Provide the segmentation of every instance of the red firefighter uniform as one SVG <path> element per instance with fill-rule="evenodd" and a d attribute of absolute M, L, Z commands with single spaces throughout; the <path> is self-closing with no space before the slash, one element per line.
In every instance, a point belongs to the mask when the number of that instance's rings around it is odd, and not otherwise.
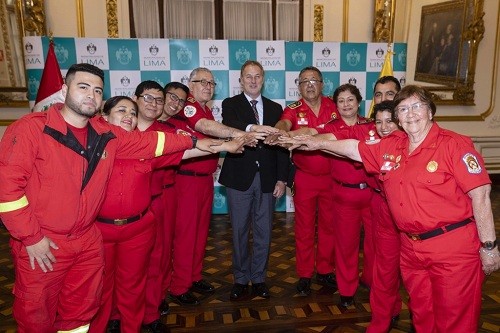
<path fill-rule="evenodd" d="M 479 318 L 481 301 L 481 287 L 484 277 L 478 252 L 480 245 L 476 224 L 473 220 L 472 202 L 467 192 L 477 187 L 490 183 L 483 161 L 474 148 L 471 139 L 441 128 L 434 123 L 427 136 L 417 149 L 408 154 L 409 140 L 405 133 L 397 131 L 384 138 L 377 144 L 359 143 L 359 150 L 365 166 L 369 172 L 378 174 L 383 183 L 389 207 L 398 228 L 401 232 L 401 271 L 405 286 L 409 293 L 414 325 L 417 332 L 476 332 Z M 424 240 L 419 240 L 417 235 L 457 223 L 459 227 L 453 230 Z"/>
<path fill-rule="evenodd" d="M 63 104 L 55 104 L 47 112 L 35 113 L 23 117 L 8 128 L 0 144 L 0 215 L 12 237 L 11 242 L 15 274 L 13 314 L 18 324 L 18 332 L 52 332 L 56 330 L 68 330 L 87 326 L 97 310 L 101 293 L 102 274 L 104 264 L 101 235 L 94 222 L 103 200 L 105 191 L 115 158 L 149 158 L 165 153 L 184 150 L 192 147 L 192 139 L 185 137 L 156 132 L 148 133 L 128 133 L 118 127 L 110 125 L 99 116 L 89 120 L 86 147 L 82 146 L 70 131 L 60 112 Z M 53 251 L 57 261 L 53 264 L 54 270 L 45 273 L 38 267 L 31 269 L 26 247 L 40 241 L 45 235 L 58 245 L 59 249 Z"/>
<path fill-rule="evenodd" d="M 370 305 L 372 313 L 372 318 L 367 329 L 367 333 L 384 333 L 389 331 L 391 323 L 391 319 L 400 313 L 402 306 L 402 301 L 399 292 L 400 282 L 400 235 L 392 218 L 381 183 L 376 177 L 370 176 L 369 183 L 374 192 L 371 203 L 371 209 L 373 225 L 372 229 L 375 248 L 375 257 L 373 265 L 373 278 L 370 291 Z"/>
<path fill-rule="evenodd" d="M 366 230 L 371 230 L 372 225 L 370 207 L 372 192 L 368 185 L 368 176 L 361 163 L 333 156 L 330 159 L 331 166 L 330 173 L 333 180 L 333 196 L 334 200 L 333 209 L 335 215 L 334 222 L 335 256 L 337 283 L 340 295 L 345 296 L 354 296 L 359 282 L 359 275 L 358 266 L 360 238 L 362 224 Z M 334 133 L 338 139 L 349 138 L 364 140 L 375 140 L 376 131 L 373 121 L 360 117 L 354 126 L 349 126 L 340 118 L 328 124 L 322 129 L 318 129 L 318 133 Z M 364 244 L 365 263 L 364 268 L 366 272 L 373 270 L 373 263 L 374 247 L 369 237 Z"/>
<path fill-rule="evenodd" d="M 335 268 L 334 261 L 334 232 L 333 221 L 334 217 L 332 209 L 333 202 L 332 179 L 330 175 L 330 155 L 320 152 L 296 151 L 293 155 L 293 161 L 296 166 L 296 172 L 294 181 L 295 191 L 294 199 L 295 213 L 296 268 L 299 277 L 311 278 L 316 267 L 317 273 L 324 274 L 334 272 Z M 292 124 L 291 130 L 296 130 L 303 127 L 317 128 L 339 117 L 336 106 L 330 98 L 322 97 L 320 110 L 317 117 L 303 99 L 289 105 L 285 108 L 281 118 L 289 120 Z M 316 216 L 317 214 L 317 245 L 315 248 Z"/>
<path fill-rule="evenodd" d="M 154 245 L 150 255 L 147 269 L 146 296 L 146 305 L 143 323 L 148 324 L 160 318 L 158 309 L 164 297 L 163 288 L 164 273 L 169 249 L 170 249 L 166 239 L 172 231 L 168 230 L 166 224 L 168 222 L 165 215 L 170 213 L 171 207 L 166 205 L 167 203 L 162 199 L 163 189 L 163 181 L 166 173 L 172 173 L 176 169 L 178 164 L 161 167 L 163 162 L 161 158 L 152 160 L 153 172 L 151 182 L 151 210 L 155 218 L 156 226 L 156 232 L 154 236 Z M 152 125 L 147 128 L 144 132 L 155 131 L 161 131 L 175 133 L 173 128 L 155 120 Z"/>
<path fill-rule="evenodd" d="M 177 197 L 176 226 L 174 244 L 173 271 L 170 288 L 170 292 L 175 295 L 179 295 L 188 291 L 194 282 L 202 279 L 202 268 L 212 209 L 214 185 L 213 174 L 217 167 L 219 154 L 214 154 L 182 161 L 176 176 L 175 191 Z M 183 110 L 182 115 L 190 129 L 194 131 L 195 125 L 199 120 L 204 118 L 214 120 L 211 110 L 207 106 L 203 107 L 190 95 Z M 195 136 L 202 139 L 207 137 L 201 133 L 197 131 Z"/>
<path fill-rule="evenodd" d="M 103 239 L 105 264 L 103 290 L 100 309 L 90 324 L 90 332 L 105 332 L 114 304 L 121 320 L 121 332 L 135 333 L 140 331 L 145 312 L 146 290 L 147 270 L 157 232 L 155 217 L 150 209 L 152 188 L 151 183 L 153 171 L 152 164 L 154 163 L 158 166 L 179 164 L 182 157 L 182 152 L 160 157 L 154 160 L 116 160 L 113 169 L 106 192 L 104 201 L 97 218 L 97 225 L 101 231 Z"/>

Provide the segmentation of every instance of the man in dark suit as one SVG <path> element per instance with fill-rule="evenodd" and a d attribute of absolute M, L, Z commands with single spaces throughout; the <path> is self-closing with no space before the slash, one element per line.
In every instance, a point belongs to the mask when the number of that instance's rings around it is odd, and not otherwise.
<path fill-rule="evenodd" d="M 234 284 L 230 296 L 230 300 L 238 300 L 248 294 L 248 285 L 251 281 L 253 294 L 265 298 L 269 298 L 270 294 L 265 282 L 271 238 L 273 214 L 276 200 L 284 194 L 285 190 L 289 159 L 287 151 L 277 146 L 267 146 L 260 140 L 257 146 L 246 148 L 243 154 L 227 154 L 224 161 L 220 176 L 219 182 L 227 187 L 229 213 L 233 231 L 233 264 Z M 241 68 L 240 81 L 243 92 L 233 97 L 225 99 L 222 104 L 223 124 L 248 132 L 255 131 L 273 134 L 278 131 L 273 127 L 279 120 L 282 113 L 282 106 L 262 96 L 261 91 L 264 80 L 264 71 L 262 66 L 259 62 L 249 60 Z M 249 239 L 250 229 L 252 229 L 253 239 L 252 252 L 249 251 Z"/>

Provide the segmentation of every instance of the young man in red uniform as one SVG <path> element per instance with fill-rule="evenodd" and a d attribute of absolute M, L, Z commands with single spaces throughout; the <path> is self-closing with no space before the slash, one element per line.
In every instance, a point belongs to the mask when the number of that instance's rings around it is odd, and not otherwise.
<path fill-rule="evenodd" d="M 296 268 L 299 279 L 297 286 L 298 293 L 304 296 L 310 294 L 311 279 L 316 269 L 317 282 L 336 289 L 334 257 L 334 229 L 333 222 L 334 216 L 331 208 L 333 204 L 333 184 L 331 176 L 330 156 L 321 152 L 306 152 L 296 151 L 293 156 L 293 161 L 297 168 L 294 181 L 295 193 L 294 198 L 295 216 Z M 297 130 L 301 128 L 313 128 L 324 125 L 338 118 L 337 108 L 331 99 L 322 95 L 323 83 L 322 73 L 315 67 L 306 67 L 300 71 L 298 85 L 302 98 L 286 107 L 280 121 L 274 126 L 285 132 Z M 275 140 L 276 136 L 270 136 L 266 142 L 271 143 Z M 316 218 L 317 220 L 317 246 L 315 246 L 316 230 Z"/>
<path fill-rule="evenodd" d="M 148 158 L 191 148 L 194 142 L 191 138 L 159 132 L 143 134 L 126 132 L 108 124 L 100 117 L 94 117 L 102 101 L 104 74 L 99 68 L 88 64 L 76 64 L 68 70 L 63 88 L 66 103 L 53 105 L 47 112 L 35 113 L 23 117 L 8 128 L 0 145 L 0 216 L 12 236 L 11 245 L 15 270 L 14 301 L 13 312 L 20 332 L 53 332 L 58 330 L 72 332 L 87 332 L 90 321 L 97 311 L 101 294 L 103 266 L 103 250 L 101 236 L 94 222 L 101 204 L 115 158 Z"/>
<path fill-rule="evenodd" d="M 218 154 L 184 161 L 177 172 L 175 185 L 175 190 L 177 198 L 176 229 L 173 254 L 173 272 L 170 287 L 170 296 L 181 305 L 194 305 L 199 304 L 199 300 L 191 291 L 202 293 L 212 293 L 215 288 L 208 282 L 202 279 L 202 268 L 212 208 L 214 186 L 212 173 L 217 169 Z M 210 70 L 201 67 L 191 71 L 189 86 L 191 94 L 188 98 L 182 114 L 184 120 L 190 128 L 195 130 L 198 138 L 212 137 L 229 138 L 242 136 L 248 138 L 248 142 L 255 144 L 257 139 L 265 139 L 265 133 L 254 132 L 248 133 L 224 125 L 215 121 L 212 113 L 207 103 L 212 99 L 216 83 Z"/>

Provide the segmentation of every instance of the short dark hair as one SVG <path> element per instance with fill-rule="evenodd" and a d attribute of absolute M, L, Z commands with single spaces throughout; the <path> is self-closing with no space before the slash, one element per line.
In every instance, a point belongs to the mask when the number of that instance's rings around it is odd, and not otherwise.
<path fill-rule="evenodd" d="M 334 91 L 332 98 L 336 105 L 338 97 L 341 92 L 348 91 L 352 93 L 356 98 L 358 102 L 358 103 L 362 101 L 362 97 L 360 92 L 358 88 L 354 85 L 348 83 L 341 85 Z"/>
<path fill-rule="evenodd" d="M 395 120 L 394 111 L 394 102 L 391 100 L 386 100 L 374 105 L 373 114 L 373 116 L 371 117 L 375 118 L 377 113 L 379 112 L 388 111 L 391 113 L 391 119 Z"/>
<path fill-rule="evenodd" d="M 136 109 L 137 110 L 138 110 L 138 106 L 136 102 L 129 97 L 127 96 L 123 96 L 119 95 L 121 96 L 116 96 L 112 97 L 107 100 L 106 101 L 103 107 L 102 114 L 107 115 L 109 115 L 112 108 L 116 106 L 119 102 L 123 100 L 127 100 L 133 103 Z"/>
<path fill-rule="evenodd" d="M 189 91 L 190 92 L 188 87 L 180 82 L 174 81 L 165 85 L 163 91 L 165 95 L 168 91 L 175 89 L 181 89 L 187 94 L 185 95 L 189 95 Z"/>
<path fill-rule="evenodd" d="M 323 76 L 321 71 L 316 67 L 312 66 L 309 66 L 302 69 L 299 74 L 299 78 L 305 71 L 315 71 L 319 76 L 321 81 L 323 80 Z"/>
<path fill-rule="evenodd" d="M 247 67 L 251 65 L 253 65 L 259 67 L 262 72 L 263 73 L 264 73 L 264 69 L 260 62 L 253 60 L 247 60 L 241 67 L 240 72 L 240 76 L 242 76 L 245 69 Z"/>
<path fill-rule="evenodd" d="M 145 90 L 154 89 L 158 90 L 164 94 L 163 88 L 158 82 L 151 80 L 147 80 L 142 82 L 136 87 L 136 89 L 134 95 L 137 97 L 139 97 Z"/>
<path fill-rule="evenodd" d="M 382 76 L 375 82 L 374 87 L 374 91 L 375 93 L 375 89 L 378 84 L 384 84 L 389 82 L 393 82 L 395 84 L 397 92 L 399 92 L 401 89 L 401 85 L 398 79 L 393 76 Z"/>
<path fill-rule="evenodd" d="M 73 64 L 68 70 L 66 74 L 65 83 L 69 84 L 73 78 L 76 72 L 85 72 L 98 76 L 102 81 L 104 84 L 104 71 L 99 68 L 93 65 L 85 63 L 81 63 L 77 64 Z"/>
<path fill-rule="evenodd" d="M 397 106 L 404 100 L 413 96 L 417 98 L 422 102 L 428 104 L 431 109 L 432 116 L 434 116 L 436 112 L 436 106 L 432 98 L 432 94 L 427 90 L 421 86 L 415 85 L 407 85 L 400 91 L 396 95 L 394 99 L 394 108 L 397 109 Z M 397 117 L 397 113 L 395 116 Z"/>

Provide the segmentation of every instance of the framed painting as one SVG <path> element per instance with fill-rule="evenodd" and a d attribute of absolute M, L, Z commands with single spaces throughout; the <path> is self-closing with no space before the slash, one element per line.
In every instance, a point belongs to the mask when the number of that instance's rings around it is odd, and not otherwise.
<path fill-rule="evenodd" d="M 478 45 L 484 34 L 483 10 L 483 0 L 454 0 L 430 5 L 422 6 L 419 39 L 415 70 L 415 81 L 439 84 L 442 87 L 434 87 L 430 89 L 436 91 L 435 95 L 437 102 L 442 101 L 446 104 L 455 104 L 470 105 L 474 104 L 474 91 L 473 87 Z"/>

